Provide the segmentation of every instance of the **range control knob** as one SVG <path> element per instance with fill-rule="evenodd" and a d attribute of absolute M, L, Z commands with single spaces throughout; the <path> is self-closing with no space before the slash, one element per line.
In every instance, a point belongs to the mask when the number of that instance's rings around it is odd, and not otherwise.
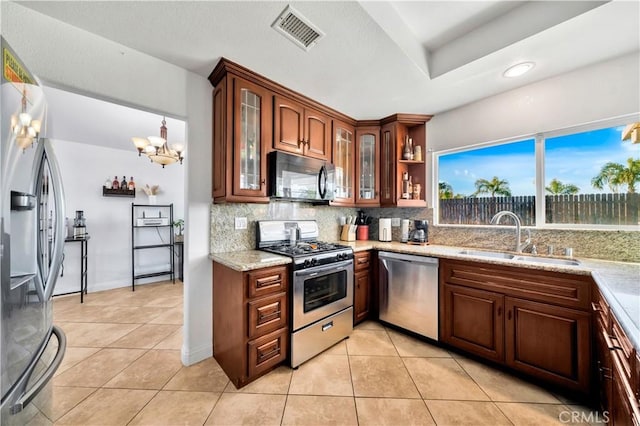
<path fill-rule="evenodd" d="M 318 265 L 319 264 L 319 260 L 315 258 L 312 258 L 311 261 L 311 265 L 314 266 Z"/>
<path fill-rule="evenodd" d="M 310 267 L 311 265 L 312 267 L 312 261 L 309 259 L 305 259 L 303 265 L 306 268 Z"/>

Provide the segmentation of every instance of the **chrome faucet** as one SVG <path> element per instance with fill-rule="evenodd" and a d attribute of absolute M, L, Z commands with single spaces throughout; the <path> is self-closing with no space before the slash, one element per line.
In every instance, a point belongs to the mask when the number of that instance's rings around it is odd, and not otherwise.
<path fill-rule="evenodd" d="M 523 249 L 527 247 L 531 242 L 531 234 L 529 229 L 526 229 L 527 233 L 527 239 L 521 243 L 521 221 L 519 217 L 514 213 L 510 211 L 501 211 L 495 214 L 491 220 L 491 225 L 497 225 L 500 220 L 503 216 L 507 216 L 512 217 L 515 223 L 516 229 L 516 238 L 515 251 L 518 253 L 522 253 Z"/>

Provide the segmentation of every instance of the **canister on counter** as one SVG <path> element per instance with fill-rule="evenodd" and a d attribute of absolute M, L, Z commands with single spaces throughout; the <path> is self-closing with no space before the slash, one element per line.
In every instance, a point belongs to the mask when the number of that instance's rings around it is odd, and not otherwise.
<path fill-rule="evenodd" d="M 403 219 L 401 223 L 401 242 L 405 242 L 405 244 L 408 240 L 409 234 L 409 225 L 410 221 L 407 219 Z"/>

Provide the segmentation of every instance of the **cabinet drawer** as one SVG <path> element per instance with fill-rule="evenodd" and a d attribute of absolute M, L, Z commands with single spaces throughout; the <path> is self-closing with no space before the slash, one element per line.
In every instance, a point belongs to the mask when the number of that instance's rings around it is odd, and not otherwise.
<path fill-rule="evenodd" d="M 594 284 L 593 295 L 592 309 L 599 326 L 601 327 L 610 334 L 611 330 L 610 318 L 609 305 Z"/>
<path fill-rule="evenodd" d="M 286 293 L 280 293 L 275 295 L 253 300 L 248 303 L 248 337 L 251 339 L 286 326 L 287 322 L 287 300 Z"/>
<path fill-rule="evenodd" d="M 634 358 L 635 356 L 633 347 L 631 343 L 615 318 L 613 316 L 611 322 L 612 328 L 611 338 L 613 345 L 613 350 L 619 358 L 624 375 L 627 381 L 632 382 L 632 367 L 634 364 Z"/>
<path fill-rule="evenodd" d="M 369 270 L 371 265 L 370 260 L 371 262 L 371 256 L 369 251 L 365 252 L 355 253 L 354 266 L 356 272 L 363 270 Z"/>
<path fill-rule="evenodd" d="M 249 298 L 260 297 L 264 295 L 286 291 L 288 282 L 287 267 L 277 266 L 279 267 L 265 268 L 253 271 L 247 273 L 247 290 L 248 288 L 247 297 Z"/>
<path fill-rule="evenodd" d="M 247 345 L 248 355 L 248 375 L 251 377 L 258 375 L 285 360 L 287 355 L 288 341 L 288 328 L 283 328 L 264 336 L 249 342 Z"/>
<path fill-rule="evenodd" d="M 593 282 L 589 276 L 546 271 L 517 267 L 487 264 L 479 262 L 472 262 L 448 260 L 440 263 L 441 278 L 444 282 L 491 291 L 528 300 L 542 302 L 584 310 L 591 310 L 591 286 Z"/>

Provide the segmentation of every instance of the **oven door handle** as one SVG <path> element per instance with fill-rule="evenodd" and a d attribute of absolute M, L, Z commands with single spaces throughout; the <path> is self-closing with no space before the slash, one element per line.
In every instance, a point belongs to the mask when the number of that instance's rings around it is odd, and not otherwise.
<path fill-rule="evenodd" d="M 306 270 L 295 271 L 293 275 L 302 277 L 307 276 L 312 276 L 324 274 L 328 272 L 339 272 L 343 270 L 349 270 L 353 264 L 353 260 L 349 260 L 338 263 L 336 263 L 320 267 L 311 268 Z"/>

